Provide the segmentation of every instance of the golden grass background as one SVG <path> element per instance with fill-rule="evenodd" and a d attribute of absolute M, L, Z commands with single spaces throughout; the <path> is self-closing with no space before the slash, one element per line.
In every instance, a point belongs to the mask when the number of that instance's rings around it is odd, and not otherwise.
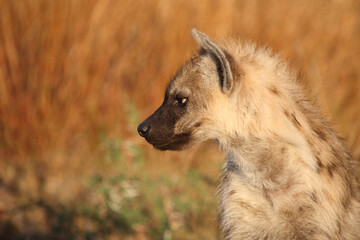
<path fill-rule="evenodd" d="M 223 156 L 212 144 L 203 144 L 185 152 L 176 153 L 156 151 L 137 136 L 136 125 L 160 105 L 166 85 L 179 66 L 197 49 L 190 33 L 191 28 L 196 28 L 212 37 L 231 36 L 240 39 L 248 39 L 272 48 L 289 61 L 292 67 L 300 69 L 303 83 L 312 99 L 318 104 L 340 135 L 344 137 L 355 158 L 360 158 L 360 2 L 355 0 L 312 1 L 262 0 L 197 1 L 187 0 L 125 1 L 97 0 L 0 0 L 0 239 L 218 239 L 216 217 L 216 183 Z"/>

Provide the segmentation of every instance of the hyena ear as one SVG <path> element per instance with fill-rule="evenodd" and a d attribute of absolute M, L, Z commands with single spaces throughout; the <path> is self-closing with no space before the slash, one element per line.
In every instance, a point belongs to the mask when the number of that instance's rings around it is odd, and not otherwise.
<path fill-rule="evenodd" d="M 194 38 L 197 42 L 200 48 L 205 50 L 214 57 L 214 59 L 216 62 L 218 69 L 219 76 L 221 81 L 221 86 L 222 90 L 224 93 L 228 93 L 231 89 L 233 84 L 233 73 L 232 73 L 229 61 L 227 58 L 227 54 L 225 54 L 223 50 L 219 47 L 212 41 L 211 41 L 209 37 L 193 28 L 192 30 L 192 34 Z"/>

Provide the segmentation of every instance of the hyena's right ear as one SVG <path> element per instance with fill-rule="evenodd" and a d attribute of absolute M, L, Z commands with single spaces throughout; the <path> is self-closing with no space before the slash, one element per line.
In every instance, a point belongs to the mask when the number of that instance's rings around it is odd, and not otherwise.
<path fill-rule="evenodd" d="M 215 59 L 218 66 L 218 70 L 221 82 L 221 87 L 223 92 L 225 93 L 229 93 L 233 85 L 233 74 L 231 70 L 230 64 L 223 50 L 219 47 L 212 41 L 211 41 L 209 37 L 193 28 L 192 30 L 192 34 L 194 38 L 197 42 L 200 48 L 205 50 L 212 55 Z"/>

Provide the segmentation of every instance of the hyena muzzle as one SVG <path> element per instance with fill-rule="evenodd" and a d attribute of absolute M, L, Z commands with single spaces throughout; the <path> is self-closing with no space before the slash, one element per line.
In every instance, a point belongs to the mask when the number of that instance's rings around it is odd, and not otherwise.
<path fill-rule="evenodd" d="M 138 126 L 138 133 L 158 150 L 181 150 L 210 139 L 215 140 L 227 154 L 227 159 L 223 169 L 219 190 L 219 219 L 224 239 L 348 239 L 360 239 L 360 204 L 355 162 L 344 145 L 314 106 L 307 101 L 297 83 L 297 74 L 293 71 L 276 55 L 264 48 L 258 48 L 249 43 L 240 43 L 231 39 L 215 42 L 204 34 L 193 29 L 192 33 L 200 48 L 199 52 L 183 65 L 167 87 L 162 105 L 149 117 Z"/>

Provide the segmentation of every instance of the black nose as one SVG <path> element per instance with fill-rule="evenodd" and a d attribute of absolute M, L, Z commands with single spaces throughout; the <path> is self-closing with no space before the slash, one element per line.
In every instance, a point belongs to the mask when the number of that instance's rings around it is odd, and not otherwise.
<path fill-rule="evenodd" d="M 140 136 L 145 137 L 146 137 L 146 136 L 149 132 L 151 128 L 151 126 L 141 123 L 138 127 L 137 129 Z"/>

